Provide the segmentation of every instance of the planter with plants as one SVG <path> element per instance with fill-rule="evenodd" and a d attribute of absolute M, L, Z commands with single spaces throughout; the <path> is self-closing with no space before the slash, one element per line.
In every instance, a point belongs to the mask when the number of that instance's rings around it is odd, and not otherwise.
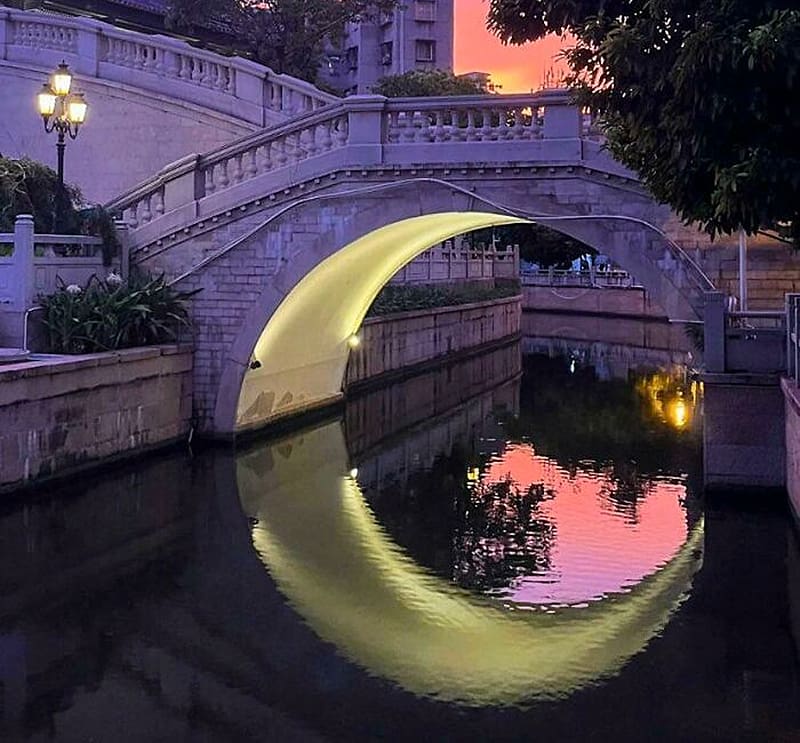
<path fill-rule="evenodd" d="M 43 311 L 41 320 L 46 332 L 47 353 L 84 354 L 141 346 L 178 342 L 182 331 L 188 329 L 190 324 L 185 301 L 197 292 L 180 292 L 170 287 L 164 276 L 152 277 L 137 273 L 127 282 L 113 272 L 103 279 L 94 276 L 83 286 L 61 283 L 55 293 L 38 298 Z"/>

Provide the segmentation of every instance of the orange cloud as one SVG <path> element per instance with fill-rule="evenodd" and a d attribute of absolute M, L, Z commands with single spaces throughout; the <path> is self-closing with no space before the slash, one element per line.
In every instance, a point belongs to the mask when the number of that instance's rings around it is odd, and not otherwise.
<path fill-rule="evenodd" d="M 493 82 L 502 86 L 501 93 L 527 92 L 541 88 L 549 69 L 558 72 L 566 69 L 565 64 L 557 58 L 567 41 L 554 36 L 521 46 L 506 46 L 485 28 L 488 5 L 484 0 L 455 0 L 455 54 L 454 67 L 457 74 L 474 71 L 491 72 Z"/>

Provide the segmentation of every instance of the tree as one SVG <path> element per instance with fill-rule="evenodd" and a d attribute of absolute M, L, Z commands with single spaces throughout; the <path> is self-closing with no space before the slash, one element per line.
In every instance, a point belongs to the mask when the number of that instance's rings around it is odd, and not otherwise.
<path fill-rule="evenodd" d="M 520 44 L 552 33 L 573 35 L 576 43 L 564 53 L 571 70 L 569 81 L 580 103 L 588 105 L 603 118 L 611 154 L 637 172 L 656 198 L 670 205 L 686 222 L 697 222 L 712 235 L 732 232 L 742 226 L 749 232 L 790 222 L 795 242 L 800 235 L 800 139 L 796 133 L 800 104 L 795 85 L 800 73 L 800 13 L 794 0 L 726 0 L 491 0 L 488 26 L 507 43 Z"/>
<path fill-rule="evenodd" d="M 225 28 L 236 40 L 235 48 L 248 54 L 261 63 L 280 73 L 284 73 L 314 82 L 324 56 L 326 43 L 336 42 L 343 35 L 346 24 L 372 19 L 379 13 L 391 10 L 397 5 L 397 0 L 169 0 L 166 22 L 171 27 L 187 30 L 203 27 Z"/>
<path fill-rule="evenodd" d="M 387 76 L 381 79 L 372 89 L 373 93 L 390 97 L 418 97 L 464 95 L 478 95 L 486 93 L 480 84 L 468 78 L 443 70 L 424 71 L 418 70 L 411 70 L 402 74 Z"/>

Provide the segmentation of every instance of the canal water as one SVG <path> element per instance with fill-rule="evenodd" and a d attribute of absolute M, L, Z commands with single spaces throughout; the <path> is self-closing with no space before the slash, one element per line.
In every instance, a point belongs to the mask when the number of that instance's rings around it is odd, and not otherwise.
<path fill-rule="evenodd" d="M 693 360 L 682 338 L 652 323 L 606 339 L 550 317 L 527 326 L 524 341 L 391 385 L 360 390 L 338 417 L 238 449 L 181 450 L 93 474 L 4 505 L 0 518 L 0 737 L 9 741 L 795 741 L 800 740 L 797 634 L 800 624 L 800 550 L 784 505 L 760 496 L 706 500 L 699 495 L 702 391 L 690 376 Z"/>

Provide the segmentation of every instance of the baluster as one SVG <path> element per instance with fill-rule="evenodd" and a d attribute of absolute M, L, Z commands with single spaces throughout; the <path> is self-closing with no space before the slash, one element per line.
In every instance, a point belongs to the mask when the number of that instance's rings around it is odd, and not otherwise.
<path fill-rule="evenodd" d="M 305 159 L 314 155 L 316 148 L 314 140 L 314 127 L 310 127 L 302 130 L 299 137 L 299 141 L 300 145 L 298 153 L 298 159 Z"/>
<path fill-rule="evenodd" d="M 467 109 L 467 126 L 465 132 L 465 137 L 466 141 L 474 141 L 478 139 L 477 134 L 475 123 L 475 113 L 473 109 Z"/>
<path fill-rule="evenodd" d="M 258 172 L 257 155 L 258 157 L 258 147 L 254 147 L 246 153 L 247 165 L 245 169 L 247 178 L 249 179 L 255 177 Z"/>
<path fill-rule="evenodd" d="M 207 196 L 212 193 L 216 190 L 216 186 L 214 178 L 214 174 L 215 166 L 212 164 L 207 167 L 204 171 L 204 191 Z"/>
<path fill-rule="evenodd" d="M 154 58 L 154 64 L 153 68 L 155 73 L 159 75 L 163 75 L 166 69 L 165 58 L 165 50 L 160 48 L 153 48 Z"/>
<path fill-rule="evenodd" d="M 260 172 L 268 172 L 272 169 L 273 165 L 271 157 L 272 143 L 268 142 L 259 148 L 261 155 L 261 159 Z"/>
<path fill-rule="evenodd" d="M 190 58 L 190 63 L 191 81 L 198 83 L 202 80 L 202 71 L 201 69 L 202 61 L 195 58 Z"/>
<path fill-rule="evenodd" d="M 126 212 L 127 216 L 125 220 L 129 226 L 134 230 L 139 224 L 137 212 L 137 204 L 133 203 Z"/>
<path fill-rule="evenodd" d="M 321 127 L 320 139 L 319 144 L 321 151 L 325 152 L 330 150 L 333 145 L 331 131 L 332 125 L 332 121 L 329 120 L 322 122 Z"/>
<path fill-rule="evenodd" d="M 140 216 L 142 224 L 145 224 L 151 221 L 152 215 L 151 211 L 150 204 L 151 197 L 148 195 L 143 198 L 141 202 L 142 207 Z"/>
<path fill-rule="evenodd" d="M 228 174 L 228 161 L 221 161 L 219 164 L 219 176 L 217 180 L 218 184 L 222 189 L 227 188 L 230 182 Z"/>
<path fill-rule="evenodd" d="M 162 189 L 160 189 L 153 194 L 153 209 L 154 213 L 158 216 L 164 214 L 165 209 L 164 204 L 164 194 Z"/>
<path fill-rule="evenodd" d="M 227 67 L 226 70 L 226 81 L 225 92 L 232 95 L 235 94 L 236 87 L 235 76 L 235 71 L 233 67 Z"/>
<path fill-rule="evenodd" d="M 435 113 L 435 117 L 436 121 L 434 131 L 434 141 L 439 142 L 447 141 L 447 134 L 445 126 L 445 112 L 439 108 Z"/>
<path fill-rule="evenodd" d="M 419 112 L 420 119 L 419 140 L 423 142 L 431 142 L 433 139 L 433 134 L 431 126 L 431 114 L 425 111 Z"/>
<path fill-rule="evenodd" d="M 233 170 L 232 179 L 234 183 L 240 183 L 243 177 L 242 160 L 242 155 L 234 155 L 232 159 L 234 164 Z"/>
<path fill-rule="evenodd" d="M 178 77 L 185 80 L 191 79 L 191 69 L 190 62 L 189 58 L 185 55 L 179 55 L 180 63 L 180 68 L 178 73 Z"/>
<path fill-rule="evenodd" d="M 415 135 L 413 121 L 414 112 L 404 111 L 401 114 L 402 118 L 401 139 L 409 143 L 414 141 Z"/>
<path fill-rule="evenodd" d="M 484 141 L 488 141 L 493 138 L 492 119 L 492 113 L 491 109 L 484 108 L 481 112 L 482 119 L 481 138 Z"/>
<path fill-rule="evenodd" d="M 285 165 L 288 158 L 286 148 L 287 150 L 287 143 L 285 137 L 282 137 L 274 141 L 275 153 L 275 162 L 279 168 Z"/>
<path fill-rule="evenodd" d="M 513 117 L 514 123 L 512 133 L 513 138 L 519 140 L 525 138 L 524 115 L 521 109 L 518 108 L 513 111 Z"/>

